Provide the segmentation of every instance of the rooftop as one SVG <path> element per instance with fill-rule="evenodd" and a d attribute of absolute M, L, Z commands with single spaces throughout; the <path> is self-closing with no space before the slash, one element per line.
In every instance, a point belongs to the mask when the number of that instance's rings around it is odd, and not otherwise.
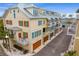
<path fill-rule="evenodd" d="M 54 18 L 59 18 L 60 17 L 61 19 L 61 16 L 58 12 L 48 11 L 44 9 L 38 7 L 32 3 L 22 4 L 24 3 L 20 4 L 17 4 L 10 8 L 9 9 L 15 8 L 19 8 L 22 12 L 26 14 L 26 16 L 28 16 L 30 18 L 49 18 L 47 19 Z M 29 7 L 33 8 L 37 9 L 35 10 L 35 14 L 33 14 L 27 10 L 29 8 L 31 8 Z M 41 9 L 43 10 L 42 14 L 39 13 L 38 10 Z M 34 9 L 33 10 L 34 13 Z"/>

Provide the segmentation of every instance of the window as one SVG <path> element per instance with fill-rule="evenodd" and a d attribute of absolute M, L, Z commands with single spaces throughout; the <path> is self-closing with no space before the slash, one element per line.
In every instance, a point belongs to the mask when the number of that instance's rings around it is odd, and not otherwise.
<path fill-rule="evenodd" d="M 18 33 L 18 37 L 21 38 L 21 33 Z"/>
<path fill-rule="evenodd" d="M 49 11 L 46 11 L 46 14 L 49 14 Z"/>
<path fill-rule="evenodd" d="M 41 35 L 41 30 L 39 30 L 39 35 Z"/>
<path fill-rule="evenodd" d="M 19 26 L 23 26 L 23 21 L 19 21 Z"/>
<path fill-rule="evenodd" d="M 24 26 L 28 27 L 29 26 L 29 22 L 28 21 L 24 21 Z"/>
<path fill-rule="evenodd" d="M 15 10 L 13 10 L 13 17 L 16 18 Z"/>
<path fill-rule="evenodd" d="M 6 24 L 8 24 L 8 20 L 6 20 Z"/>
<path fill-rule="evenodd" d="M 41 30 L 34 32 L 32 32 L 32 38 L 35 38 L 41 35 Z"/>
<path fill-rule="evenodd" d="M 38 37 L 38 31 L 36 31 L 36 37 Z"/>
<path fill-rule="evenodd" d="M 43 32 L 45 32 L 45 28 L 43 28 Z"/>
<path fill-rule="evenodd" d="M 23 33 L 23 38 L 28 38 L 28 33 L 24 32 Z"/>
<path fill-rule="evenodd" d="M 35 37 L 35 33 L 33 31 L 32 36 L 33 39 Z"/>
<path fill-rule="evenodd" d="M 38 25 L 42 25 L 42 21 L 38 21 Z"/>
<path fill-rule="evenodd" d="M 37 37 L 37 32 L 35 32 L 35 37 Z"/>
<path fill-rule="evenodd" d="M 43 24 L 45 24 L 45 20 L 44 19 Z"/>
<path fill-rule="evenodd" d="M 39 31 L 37 31 L 37 36 L 39 36 Z"/>
<path fill-rule="evenodd" d="M 38 11 L 35 9 L 33 9 L 33 15 L 38 15 Z"/>
<path fill-rule="evenodd" d="M 9 24 L 12 25 L 12 21 L 10 19 Z"/>
<path fill-rule="evenodd" d="M 29 26 L 29 22 L 27 21 L 19 21 L 19 26 L 23 26 L 28 27 Z"/>
<path fill-rule="evenodd" d="M 6 20 L 6 24 L 12 25 L 12 21 L 10 20 Z"/>

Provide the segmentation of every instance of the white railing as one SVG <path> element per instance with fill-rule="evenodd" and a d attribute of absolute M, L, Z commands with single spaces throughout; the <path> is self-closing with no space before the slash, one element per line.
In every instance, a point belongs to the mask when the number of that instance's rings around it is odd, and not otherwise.
<path fill-rule="evenodd" d="M 16 39 L 17 43 L 24 45 L 27 45 L 29 43 L 28 39 L 21 38 L 17 40 Z"/>

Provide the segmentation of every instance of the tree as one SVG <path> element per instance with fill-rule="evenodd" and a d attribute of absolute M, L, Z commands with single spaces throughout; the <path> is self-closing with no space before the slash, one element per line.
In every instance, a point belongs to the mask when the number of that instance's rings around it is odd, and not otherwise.
<path fill-rule="evenodd" d="M 0 23 L 0 38 L 5 38 L 5 35 L 10 33 L 8 32 L 10 31 L 5 31 L 4 29 L 3 20 L 1 18 Z"/>

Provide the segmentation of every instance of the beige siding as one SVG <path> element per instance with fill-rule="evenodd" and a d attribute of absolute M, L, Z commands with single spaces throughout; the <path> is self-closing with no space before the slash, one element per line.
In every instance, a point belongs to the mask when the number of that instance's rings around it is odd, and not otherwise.
<path fill-rule="evenodd" d="M 30 26 L 31 25 L 30 27 L 35 30 L 35 29 L 39 29 L 45 27 L 47 27 L 47 19 L 32 19 L 31 22 Z M 38 23 L 39 20 L 45 21 L 45 24 L 39 26 Z"/>
<path fill-rule="evenodd" d="M 41 39 L 43 39 L 43 28 L 46 27 L 47 27 L 47 19 L 31 19 L 30 23 L 31 33 L 32 36 L 32 32 L 34 32 L 40 30 L 41 30 L 41 35 L 35 38 L 33 38 L 31 37 L 33 43 L 34 42 L 35 42 Z M 45 21 L 45 24 L 41 25 L 38 25 L 38 21 L 40 20 Z"/>
<path fill-rule="evenodd" d="M 22 29 L 22 32 L 26 32 L 30 35 L 27 36 L 31 35 L 29 34 L 30 32 L 29 30 L 30 28 L 31 27 L 27 27 L 19 26 L 18 21 L 22 20 L 23 21 L 29 21 L 29 24 L 30 24 L 30 20 L 20 9 L 18 14 L 18 9 L 11 9 L 7 14 L 5 19 L 4 17 L 4 25 L 7 27 L 18 27 Z M 8 25 L 6 24 L 6 20 L 12 20 L 12 25 Z M 13 18 L 13 10 L 15 10 L 16 16 L 16 18 Z M 16 35 L 18 33 L 17 31 Z M 17 38 L 18 38 L 18 37 L 17 36 Z M 29 25 L 29 26 L 30 26 L 30 25 Z"/>

